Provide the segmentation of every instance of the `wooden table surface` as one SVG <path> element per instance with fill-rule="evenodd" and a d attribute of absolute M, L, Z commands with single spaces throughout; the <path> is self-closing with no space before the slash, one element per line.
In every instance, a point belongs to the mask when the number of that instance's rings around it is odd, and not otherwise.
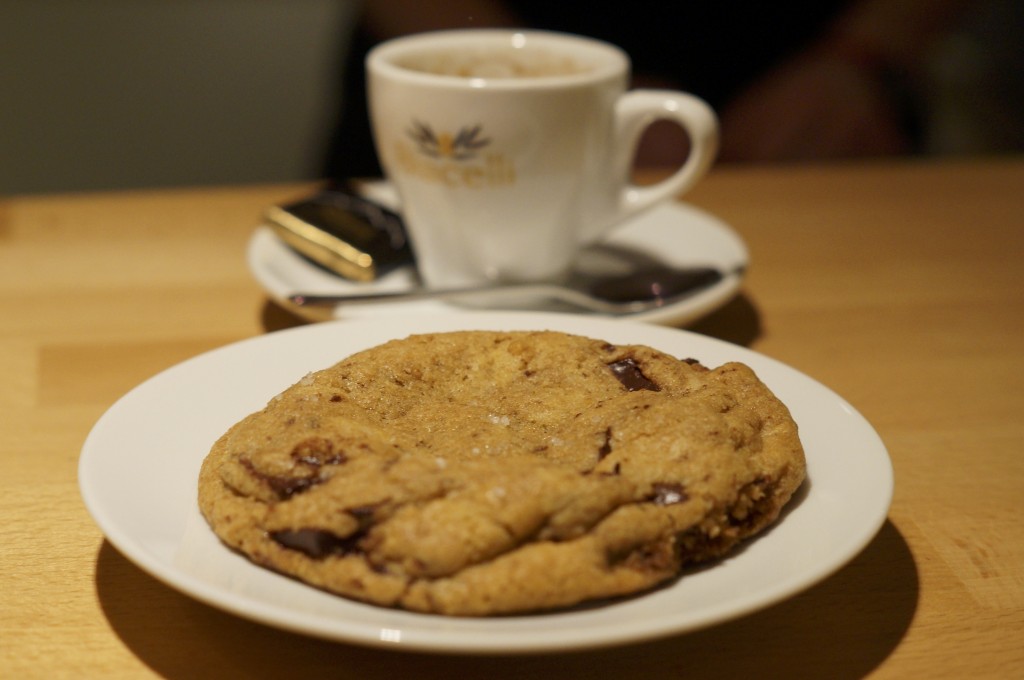
<path fill-rule="evenodd" d="M 886 442 L 895 467 L 896 491 L 888 520 L 872 543 L 847 568 L 790 600 L 742 619 L 683 636 L 597 651 L 509 658 L 436 655 L 368 649 L 307 638 L 239 619 L 194 601 L 157 581 L 121 556 L 103 537 L 80 501 L 76 471 L 80 448 L 94 421 L 125 391 L 162 369 L 212 347 L 302 323 L 267 300 L 244 266 L 243 251 L 264 206 L 305 192 L 304 185 L 8 198 L 0 207 L 0 676 L 225 678 L 329 676 L 347 678 L 634 678 L 717 677 L 858 678 L 1024 678 L 1024 301 L 1024 158 L 977 161 L 876 163 L 785 167 L 720 167 L 687 198 L 733 225 L 750 246 L 753 264 L 740 296 L 691 328 L 779 359 L 833 388 L 862 412 Z"/>

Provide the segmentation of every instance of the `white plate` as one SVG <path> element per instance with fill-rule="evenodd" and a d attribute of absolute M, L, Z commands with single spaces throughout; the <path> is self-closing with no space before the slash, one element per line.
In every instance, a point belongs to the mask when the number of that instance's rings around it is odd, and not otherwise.
<path fill-rule="evenodd" d="M 583 253 L 581 266 L 590 272 L 616 268 L 626 256 L 652 258 L 669 265 L 715 266 L 729 273 L 715 285 L 694 295 L 659 308 L 628 316 L 632 320 L 669 325 L 680 325 L 692 322 L 725 304 L 736 294 L 742 281 L 742 270 L 748 265 L 748 252 L 743 242 L 730 227 L 712 215 L 684 203 L 668 203 L 660 205 L 625 223 L 610 234 L 599 247 Z M 339 306 L 325 310 L 294 305 L 287 298 L 294 293 L 347 294 L 402 291 L 419 285 L 414 268 L 406 267 L 393 271 L 371 283 L 356 283 L 341 278 L 313 264 L 288 247 L 266 226 L 260 226 L 250 240 L 247 256 L 249 266 L 256 280 L 278 304 L 310 320 L 329 318 L 348 319 L 428 313 L 451 313 L 467 310 L 452 303 L 437 301 Z M 556 306 L 532 307 L 530 311 L 554 311 Z"/>
<path fill-rule="evenodd" d="M 111 543 L 131 561 L 165 583 L 203 602 L 266 624 L 329 639 L 397 649 L 485 653 L 517 653 L 586 648 L 683 633 L 747 614 L 793 595 L 832 574 L 864 548 L 885 521 L 893 490 L 892 469 L 885 447 L 870 425 L 844 400 L 804 374 L 750 350 L 696 334 L 653 325 L 575 315 L 483 312 L 316 324 L 249 339 L 193 358 L 141 384 L 111 407 L 86 438 L 80 461 L 80 488 L 87 507 Z M 790 408 L 800 428 L 808 462 L 808 482 L 778 524 L 723 561 L 691 572 L 669 586 L 647 594 L 602 606 L 550 614 L 480 619 L 443 617 L 391 610 L 347 601 L 261 568 L 222 546 L 197 512 L 196 487 L 199 468 L 211 445 L 227 428 L 310 371 L 323 368 L 356 351 L 412 333 L 463 329 L 556 329 L 620 343 L 642 343 L 714 366 L 735 359 L 749 364 Z"/>

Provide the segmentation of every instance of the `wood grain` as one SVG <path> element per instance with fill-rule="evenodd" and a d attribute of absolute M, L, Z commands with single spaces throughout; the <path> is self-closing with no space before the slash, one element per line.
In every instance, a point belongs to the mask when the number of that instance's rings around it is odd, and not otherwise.
<path fill-rule="evenodd" d="M 1024 266 L 1024 158 L 955 162 L 914 161 L 790 167 L 720 167 L 686 199 L 732 224 L 750 246 L 753 264 L 741 295 L 692 329 L 754 348 L 814 377 L 841 394 L 873 423 L 890 449 L 898 482 L 889 520 L 867 549 L 839 573 L 787 602 L 739 620 L 693 634 L 613 649 L 517 659 L 396 653 L 318 641 L 241 620 L 180 595 L 132 565 L 105 541 L 79 500 L 76 469 L 79 450 L 94 421 L 125 391 L 156 372 L 212 347 L 302 323 L 268 301 L 245 267 L 244 249 L 263 207 L 309 190 L 305 185 L 6 198 L 0 201 L 0 569 L 0 674 L 4 677 L 93 677 L 250 678 L 327 674 L 343 678 L 540 677 L 780 677 L 795 678 L 1024 677 L 1024 530 L 1018 502 L 1024 487 Z"/>

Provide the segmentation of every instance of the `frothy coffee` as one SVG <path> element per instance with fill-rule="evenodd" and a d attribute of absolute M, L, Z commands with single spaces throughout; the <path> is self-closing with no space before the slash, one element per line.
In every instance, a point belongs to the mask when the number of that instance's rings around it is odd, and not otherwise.
<path fill-rule="evenodd" d="M 538 49 L 526 49 L 482 50 L 443 51 L 408 56 L 398 61 L 398 65 L 407 69 L 430 74 L 463 78 L 507 79 L 523 78 L 538 78 L 564 76 L 582 73 L 590 69 L 569 56 Z"/>

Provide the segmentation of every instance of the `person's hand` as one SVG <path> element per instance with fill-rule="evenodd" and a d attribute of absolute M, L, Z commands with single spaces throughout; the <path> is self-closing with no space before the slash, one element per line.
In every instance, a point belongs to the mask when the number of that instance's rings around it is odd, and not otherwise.
<path fill-rule="evenodd" d="M 782 65 L 741 94 L 721 113 L 722 137 L 721 159 L 725 161 L 775 161 L 878 156 L 906 152 L 910 144 L 900 125 L 899 110 L 878 73 L 853 60 L 821 50 L 816 50 L 799 56 Z"/>

